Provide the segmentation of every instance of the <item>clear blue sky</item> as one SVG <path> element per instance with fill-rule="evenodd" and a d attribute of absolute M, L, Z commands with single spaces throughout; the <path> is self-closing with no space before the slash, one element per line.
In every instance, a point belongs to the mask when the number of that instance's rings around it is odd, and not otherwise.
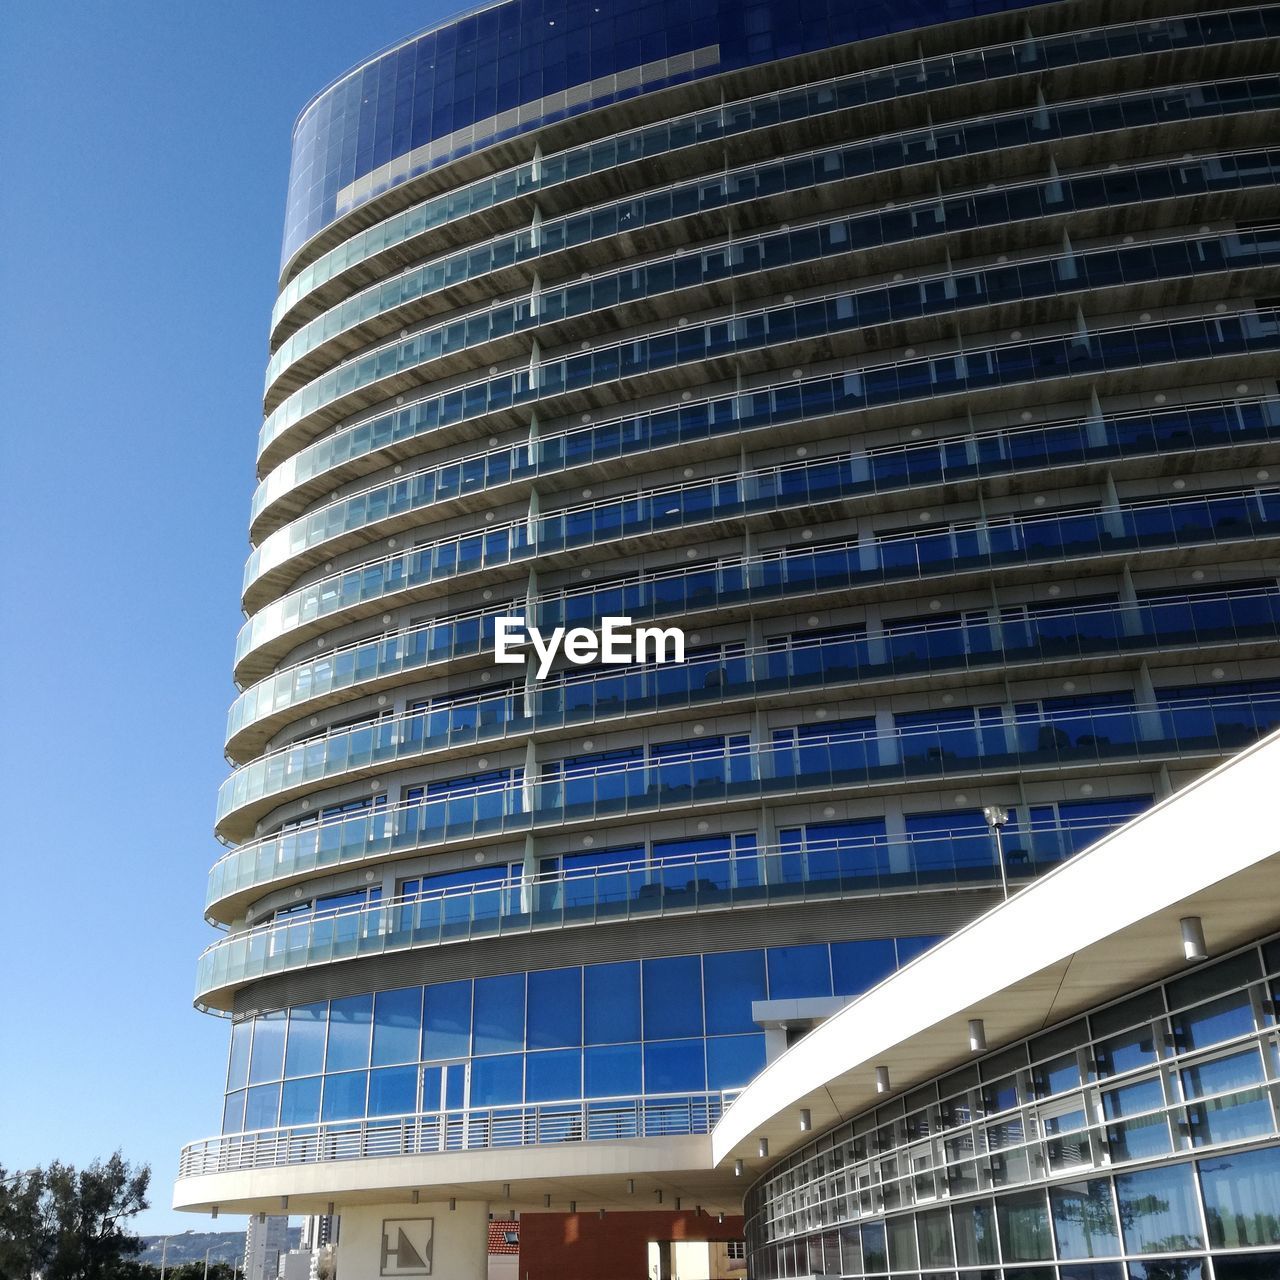
<path fill-rule="evenodd" d="M 148 1233 L 207 1228 L 209 1222 L 168 1210 L 179 1145 L 217 1130 L 227 1025 L 190 1009 L 196 955 L 212 935 L 200 918 L 206 869 L 218 850 L 211 832 L 235 632 L 269 313 L 277 271 L 291 123 L 310 95 L 360 58 L 458 8 L 435 0 L 83 0 L 13 0 L 0 6 L 0 244 L 0 542 L 5 583 L 0 609 L 0 783 L 5 813 L 0 840 L 0 1162 L 12 1171 L 57 1158 L 81 1163 L 115 1149 L 152 1166 L 155 1206 L 138 1224 Z"/>

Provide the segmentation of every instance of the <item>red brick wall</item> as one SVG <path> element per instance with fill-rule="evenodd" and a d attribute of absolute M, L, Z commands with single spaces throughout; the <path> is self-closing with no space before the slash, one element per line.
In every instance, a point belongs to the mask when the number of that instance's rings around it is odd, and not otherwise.
<path fill-rule="evenodd" d="M 602 1220 L 596 1212 L 575 1214 L 522 1213 L 520 1219 L 519 1280 L 644 1280 L 648 1273 L 648 1243 L 652 1240 L 741 1240 L 745 1224 L 741 1216 L 726 1216 L 722 1225 L 713 1214 L 628 1211 L 608 1213 Z"/>

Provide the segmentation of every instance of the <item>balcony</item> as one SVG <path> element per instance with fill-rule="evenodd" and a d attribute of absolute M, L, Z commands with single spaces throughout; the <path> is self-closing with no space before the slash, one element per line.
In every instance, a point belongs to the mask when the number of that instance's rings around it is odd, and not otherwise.
<path fill-rule="evenodd" d="M 262 888 L 369 861 L 488 840 L 522 837 L 528 832 L 573 824 L 597 827 L 664 814 L 746 807 L 786 798 L 890 791 L 925 781 L 1006 780 L 1026 773 L 1052 773 L 1103 768 L 1149 769 L 1162 762 L 1203 763 L 1229 755 L 1280 725 L 1280 693 L 1178 702 L 1044 716 L 1022 715 L 996 725 L 863 733 L 832 732 L 830 741 L 721 747 L 666 760 L 653 759 L 551 779 L 481 787 L 390 805 L 357 815 L 324 820 L 256 839 L 228 852 L 211 868 L 207 900 L 223 913 Z"/>
<path fill-rule="evenodd" d="M 225 936 L 207 948 L 199 960 L 196 998 L 201 1007 L 220 1006 L 235 987 L 268 975 L 361 957 L 500 936 L 707 912 L 821 901 L 1000 887 L 1002 880 L 992 839 L 985 834 L 779 845 L 746 853 L 724 853 L 525 877 L 519 881 L 424 892 L 391 902 L 290 917 Z M 1010 882 L 1022 883 L 1050 869 L 1105 833 L 1107 825 L 1022 823 L 1004 831 L 1005 874 Z"/>
<path fill-rule="evenodd" d="M 712 1093 L 569 1101 L 336 1122 L 213 1137 L 186 1145 L 180 1155 L 178 1178 L 275 1167 L 390 1156 L 417 1156 L 560 1143 L 708 1134 L 738 1090 Z"/>

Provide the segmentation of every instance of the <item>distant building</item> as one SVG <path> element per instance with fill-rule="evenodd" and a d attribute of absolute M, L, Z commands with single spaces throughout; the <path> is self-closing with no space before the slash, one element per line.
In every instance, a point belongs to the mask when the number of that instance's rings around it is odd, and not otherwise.
<path fill-rule="evenodd" d="M 245 1280 L 276 1280 L 281 1273 L 281 1259 L 288 1251 L 288 1216 L 251 1216 L 246 1230 L 244 1264 Z"/>
<path fill-rule="evenodd" d="M 315 1252 L 328 1245 L 335 1244 L 338 1237 L 339 1220 L 337 1215 L 321 1214 L 304 1219 L 301 1231 L 300 1249 Z"/>
<path fill-rule="evenodd" d="M 315 1256 L 310 1249 L 299 1249 L 289 1251 L 281 1256 L 279 1268 L 279 1280 L 310 1280 L 313 1273 L 313 1261 Z"/>

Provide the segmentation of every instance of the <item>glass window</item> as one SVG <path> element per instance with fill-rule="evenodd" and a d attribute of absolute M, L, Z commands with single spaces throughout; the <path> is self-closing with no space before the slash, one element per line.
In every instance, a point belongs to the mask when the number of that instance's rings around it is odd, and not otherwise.
<path fill-rule="evenodd" d="M 248 1130 L 274 1128 L 277 1123 L 280 1102 L 281 1086 L 276 1084 L 248 1088 L 246 1096 L 244 1128 Z"/>
<path fill-rule="evenodd" d="M 470 1101 L 472 1107 L 486 1107 L 521 1102 L 523 1095 L 523 1054 L 509 1054 L 474 1059 L 471 1066 Z"/>
<path fill-rule="evenodd" d="M 364 1117 L 365 1111 L 368 1071 L 356 1071 L 326 1076 L 324 1080 L 322 1111 L 322 1120 L 327 1121 Z"/>
<path fill-rule="evenodd" d="M 372 1070 L 369 1075 L 368 1115 L 373 1116 L 414 1114 L 418 1109 L 417 1100 L 418 1067 L 414 1066 L 401 1066 L 379 1070 Z"/>
<path fill-rule="evenodd" d="M 313 1004 L 293 1007 L 290 1011 L 285 1066 L 285 1077 L 292 1077 L 316 1074 L 323 1070 L 325 1040 L 328 1021 L 328 1006 L 326 1001 Z"/>
<path fill-rule="evenodd" d="M 425 988 L 423 1023 L 423 1059 L 436 1060 L 468 1056 L 470 1045 L 471 1008 L 471 983 L 469 979 L 455 982 L 430 985 Z"/>
<path fill-rule="evenodd" d="M 946 1208 L 921 1213 L 917 1215 L 917 1225 L 919 1237 L 920 1265 L 925 1268 L 953 1266 L 951 1243 L 950 1216 Z"/>
<path fill-rule="evenodd" d="M 1140 1262 L 1130 1262 L 1128 1272 L 1129 1280 L 1208 1280 L 1204 1260 L 1200 1258 L 1163 1258 L 1149 1264 Z"/>
<path fill-rule="evenodd" d="M 1183 1052 L 1211 1045 L 1233 1037 L 1246 1034 L 1254 1030 L 1254 1019 L 1248 991 L 1241 991 L 1211 1001 L 1171 1017 L 1176 1046 Z"/>
<path fill-rule="evenodd" d="M 1114 1256 L 1121 1252 L 1109 1179 L 1094 1179 L 1089 1181 L 1058 1186 L 1050 1189 L 1050 1200 L 1059 1258 L 1089 1258 Z"/>
<path fill-rule="evenodd" d="M 251 1039 L 253 1028 L 253 1019 L 245 1019 L 234 1024 L 232 1028 L 227 1084 L 227 1090 L 241 1089 L 247 1082 Z"/>
<path fill-rule="evenodd" d="M 905 937 L 896 939 L 896 946 L 899 966 L 905 966 L 918 956 L 929 950 L 943 939 L 943 935 L 923 935 L 916 937 Z"/>
<path fill-rule="evenodd" d="M 835 995 L 860 995 L 893 973 L 896 967 L 896 952 L 894 940 L 890 938 L 834 943 L 830 945 L 830 951 Z"/>
<path fill-rule="evenodd" d="M 524 1046 L 525 994 L 525 975 L 522 973 L 475 979 L 473 1016 L 474 1034 L 474 1053 L 479 1054 L 520 1051 Z"/>
<path fill-rule="evenodd" d="M 576 1099 L 582 1097 L 582 1053 L 578 1048 L 534 1053 L 528 1055 L 526 1061 L 526 1101 L 541 1102 Z"/>
<path fill-rule="evenodd" d="M 1191 1167 L 1185 1164 L 1167 1166 L 1119 1176 L 1115 1180 L 1120 1219 L 1123 1227 L 1127 1253 L 1171 1252 L 1203 1247 Z"/>
<path fill-rule="evenodd" d="M 1003 1257 L 1006 1262 L 1037 1261 L 1053 1257 L 1045 1192 L 1036 1190 L 1005 1195 L 997 1199 L 997 1213 L 1000 1239 Z"/>
<path fill-rule="evenodd" d="M 372 1061 L 376 1065 L 416 1062 L 419 1057 L 421 1038 L 422 987 L 414 987 L 376 993 L 374 1008 Z"/>
<path fill-rule="evenodd" d="M 1099 1076 L 1103 1078 L 1124 1073 L 1142 1066 L 1154 1063 L 1157 1058 L 1153 1028 L 1148 1024 L 1098 1043 L 1096 1050 Z"/>
<path fill-rule="evenodd" d="M 703 964 L 706 989 L 714 994 L 706 1009 L 706 1028 L 708 1035 L 757 1031 L 757 1026 L 751 1015 L 751 1002 L 766 999 L 764 952 L 759 950 L 704 955 Z"/>
<path fill-rule="evenodd" d="M 769 997 L 773 1000 L 828 996 L 832 994 L 830 958 L 827 946 L 822 943 L 804 946 L 774 947 L 767 950 Z"/>
<path fill-rule="evenodd" d="M 319 1117 L 321 1089 L 321 1076 L 313 1076 L 300 1079 L 287 1079 L 282 1086 L 280 1117 L 280 1126 L 285 1127 L 315 1123 Z"/>
<path fill-rule="evenodd" d="M 573 1047 L 582 1044 L 582 970 L 577 967 L 562 969 L 536 971 L 528 974 L 528 1013 L 527 1044 L 530 1049 Z"/>
<path fill-rule="evenodd" d="M 637 961 L 586 966 L 584 970 L 585 1039 L 588 1044 L 606 1044 L 640 1039 L 640 966 Z"/>
<path fill-rule="evenodd" d="M 326 1058 L 326 1072 L 367 1067 L 370 1053 L 370 1033 L 373 1000 L 371 995 L 362 995 L 330 1001 L 329 1031 Z"/>
<path fill-rule="evenodd" d="M 703 1035 L 703 1017 L 700 956 L 693 955 L 643 961 L 643 1038 L 650 1040 Z"/>
<path fill-rule="evenodd" d="M 704 1044 L 703 1039 L 686 1039 L 647 1043 L 644 1048 L 645 1094 L 704 1091 L 706 1087 Z"/>
<path fill-rule="evenodd" d="M 1217 1280 L 1274 1280 L 1280 1273 L 1280 1253 L 1214 1257 L 1214 1273 Z"/>
<path fill-rule="evenodd" d="M 913 1215 L 904 1214 L 890 1217 L 885 1222 L 889 1249 L 891 1267 L 894 1271 L 914 1269 L 918 1263 L 915 1230 Z"/>
<path fill-rule="evenodd" d="M 1272 1147 L 1199 1162 L 1210 1245 L 1215 1248 L 1239 1248 L 1280 1244 L 1280 1148 Z"/>
<path fill-rule="evenodd" d="M 1184 1092 L 1188 1098 L 1196 1098 L 1258 1083 L 1263 1080 L 1263 1067 L 1258 1048 L 1251 1046 L 1243 1051 L 1216 1058 L 1182 1069 L 1181 1074 Z"/>
<path fill-rule="evenodd" d="M 864 1223 L 862 1227 L 862 1244 L 865 1270 L 869 1273 L 886 1272 L 888 1269 L 884 1223 Z"/>
<path fill-rule="evenodd" d="M 962 1266 L 991 1265 L 998 1261 L 993 1207 L 990 1202 L 980 1202 L 957 1207 L 952 1210 L 957 1263 Z"/>
<path fill-rule="evenodd" d="M 254 1084 L 278 1079 L 282 1076 L 286 1026 L 286 1010 L 279 1010 L 260 1015 L 254 1020 L 255 1024 L 249 1075 L 249 1083 Z"/>
<path fill-rule="evenodd" d="M 584 1097 L 635 1097 L 641 1093 L 641 1046 L 637 1043 L 590 1047 L 584 1051 Z"/>
<path fill-rule="evenodd" d="M 707 1071 L 707 1087 L 712 1090 L 724 1090 L 744 1087 L 765 1067 L 765 1039 L 762 1032 L 752 1035 L 712 1037 L 706 1041 Z"/>

